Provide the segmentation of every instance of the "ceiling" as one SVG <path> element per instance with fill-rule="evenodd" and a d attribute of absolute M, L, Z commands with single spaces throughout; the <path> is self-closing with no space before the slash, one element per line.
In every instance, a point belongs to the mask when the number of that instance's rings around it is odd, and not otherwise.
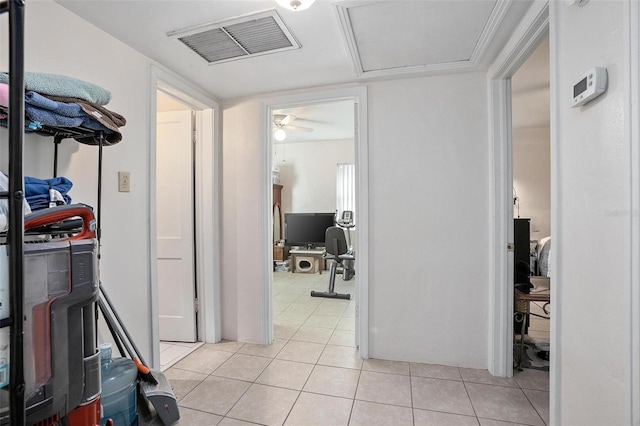
<path fill-rule="evenodd" d="M 308 10 L 293 12 L 278 6 L 274 0 L 94 0 L 88 1 L 56 0 L 61 5 L 147 56 L 194 83 L 219 99 L 224 99 L 273 92 L 410 75 L 422 75 L 484 70 L 491 62 L 530 5 L 531 0 L 445 0 L 341 1 L 317 0 Z M 212 24 L 242 21 L 246 15 L 275 10 L 276 18 L 281 21 L 300 47 L 223 62 L 210 64 L 171 33 Z"/>
<path fill-rule="evenodd" d="M 94 0 L 88 1 L 56 0 L 61 5 L 147 56 L 206 90 L 215 97 L 223 99 L 304 88 L 397 77 L 486 70 L 531 3 L 527 0 L 448 0 L 340 1 L 318 0 L 307 10 L 295 12 L 282 8 L 273 0 Z M 249 25 L 267 15 L 282 25 L 282 31 L 292 36 L 292 47 L 241 58 L 233 58 L 211 64 L 181 41 L 179 37 L 222 27 L 225 32 L 238 24 Z M 354 138 L 353 102 L 339 102 L 278 110 L 273 113 L 296 115 L 295 126 L 313 128 L 312 133 L 295 130 L 287 131 L 286 143 Z M 514 106 L 518 102 L 515 98 L 519 92 L 531 98 L 533 79 L 522 78 L 522 88 L 518 89 L 518 81 L 514 78 Z M 158 110 L 177 110 L 185 107 L 160 93 Z M 260 26 L 254 30 L 261 39 L 265 32 Z M 524 113 L 525 120 L 531 121 L 533 114 Z"/>
<path fill-rule="evenodd" d="M 284 129 L 286 133 L 286 140 L 279 142 L 273 139 L 273 143 L 289 143 L 320 141 L 328 141 L 354 138 L 354 120 L 355 114 L 353 101 L 340 101 L 336 102 L 316 104 L 292 108 L 275 110 L 273 114 L 290 114 L 296 117 L 291 125 L 312 129 L 312 131 L 307 131 L 292 129 Z"/>

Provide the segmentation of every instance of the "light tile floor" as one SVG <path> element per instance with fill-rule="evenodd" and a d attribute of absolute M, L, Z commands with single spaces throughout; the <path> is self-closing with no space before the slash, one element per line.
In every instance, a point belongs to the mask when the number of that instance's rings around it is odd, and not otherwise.
<path fill-rule="evenodd" d="M 161 371 L 164 371 L 198 348 L 204 343 L 200 342 L 190 343 L 183 342 L 160 341 L 160 355 Z"/>
<path fill-rule="evenodd" d="M 276 338 L 272 345 L 264 346 L 228 341 L 216 344 L 205 344 L 164 372 L 173 388 L 180 407 L 182 425 L 429 425 L 544 425 L 548 423 L 549 380 L 548 373 L 536 370 L 525 370 L 510 378 L 493 377 L 485 370 L 381 360 L 361 360 L 354 343 L 353 328 L 354 306 L 352 301 L 310 298 L 308 291 L 312 288 L 319 290 L 327 286 L 328 275 L 277 273 L 274 285 L 274 302 L 277 306 L 274 323 Z M 353 284 L 337 280 L 336 291 L 353 291 Z"/>

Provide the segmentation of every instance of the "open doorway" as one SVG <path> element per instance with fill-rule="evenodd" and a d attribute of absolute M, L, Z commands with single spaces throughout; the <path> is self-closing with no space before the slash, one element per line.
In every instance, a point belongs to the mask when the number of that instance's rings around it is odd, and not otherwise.
<path fill-rule="evenodd" d="M 355 182 L 355 103 L 353 99 L 304 104 L 286 108 L 273 107 L 272 161 L 274 246 L 273 299 L 273 321 L 275 345 L 284 345 L 289 339 L 298 346 L 328 344 L 337 351 L 348 352 L 351 357 L 357 352 L 355 330 L 355 299 L 357 267 L 357 253 L 354 242 L 356 237 L 355 219 L 358 215 L 355 206 L 356 193 Z M 343 257 L 352 256 L 355 260 L 346 259 L 337 261 L 329 256 L 337 250 L 327 246 L 326 233 L 328 227 L 346 244 L 338 250 Z M 350 214 L 352 219 L 347 222 L 342 219 Z"/>
<path fill-rule="evenodd" d="M 490 133 L 492 144 L 492 166 L 493 186 L 491 191 L 492 211 L 493 220 L 490 227 L 491 247 L 489 251 L 492 282 L 490 289 L 489 372 L 495 376 L 512 377 L 514 372 L 514 220 L 512 117 L 512 94 L 511 79 L 522 65 L 549 34 L 549 3 L 540 2 L 531 6 L 512 36 L 489 69 Z M 555 324 L 552 319 L 551 326 L 552 331 Z M 550 186 L 553 190 L 553 175 Z"/>
<path fill-rule="evenodd" d="M 515 308 L 514 331 L 516 335 L 514 354 L 516 370 L 533 369 L 549 373 L 551 303 L 550 305 L 551 271 L 549 260 L 551 245 L 551 174 L 550 145 L 550 91 L 549 40 L 547 35 L 511 78 L 512 108 L 512 134 L 514 245 L 514 276 Z"/>
<path fill-rule="evenodd" d="M 198 244 L 195 229 L 195 112 L 188 106 L 166 93 L 159 90 L 157 94 L 156 151 L 156 220 L 158 308 L 160 351 L 160 364 L 162 369 L 166 369 L 198 347 L 197 321 L 198 316 L 195 248 Z"/>
<path fill-rule="evenodd" d="M 275 110 L 283 110 L 304 105 L 314 105 L 342 101 L 351 101 L 353 105 L 354 127 L 354 160 L 356 172 L 355 177 L 356 199 L 355 204 L 356 218 L 358 230 L 353 239 L 353 244 L 357 249 L 357 272 L 354 278 L 355 289 L 354 294 L 355 337 L 360 356 L 368 359 L 368 204 L 367 90 L 365 86 L 321 91 L 314 91 L 265 99 L 262 108 L 264 143 L 261 152 L 263 160 L 263 184 L 264 196 L 262 206 L 264 220 L 261 235 L 261 247 L 263 247 L 262 268 L 262 289 L 261 302 L 263 307 L 261 319 L 262 344 L 271 344 L 274 340 L 273 320 L 274 316 L 273 295 L 274 287 L 273 276 L 274 262 L 273 193 L 272 170 L 273 154 L 271 141 L 273 136 L 273 114 Z"/>
<path fill-rule="evenodd" d="M 178 77 L 152 66 L 150 76 L 150 109 L 157 112 L 150 115 L 149 186 L 149 254 L 152 366 L 157 369 L 165 369 L 187 354 L 180 348 L 171 348 L 163 345 L 164 350 L 170 349 L 165 360 L 161 359 L 161 338 L 187 342 L 190 351 L 203 342 L 215 343 L 220 340 L 220 242 L 219 219 L 220 150 L 219 109 L 217 102 Z M 170 291 L 171 303 L 163 301 L 162 282 Z M 172 330 L 175 325 L 161 324 L 161 318 L 183 324 Z M 172 268 L 160 259 L 169 259 L 168 264 L 182 263 L 180 268 Z M 174 131 L 188 136 L 179 136 L 184 144 L 178 144 Z M 162 128 L 166 122 L 174 123 L 168 127 L 176 127 L 170 131 Z M 174 150 L 178 150 L 182 158 L 180 168 Z M 162 211 L 165 204 L 170 205 L 166 212 Z M 164 235 L 166 228 L 171 228 L 168 236 Z M 175 195 L 175 191 L 181 191 L 180 197 Z M 166 236 L 171 241 L 162 241 Z"/>

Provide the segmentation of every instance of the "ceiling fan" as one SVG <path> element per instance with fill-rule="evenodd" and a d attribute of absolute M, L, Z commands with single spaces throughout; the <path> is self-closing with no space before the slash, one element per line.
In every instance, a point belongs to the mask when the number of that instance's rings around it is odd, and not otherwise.
<path fill-rule="evenodd" d="M 282 141 L 286 138 L 286 134 L 285 129 L 290 130 L 298 130 L 312 133 L 313 129 L 307 127 L 295 126 L 290 124 L 298 118 L 294 115 L 290 114 L 273 114 L 274 130 L 274 136 L 277 141 Z"/>

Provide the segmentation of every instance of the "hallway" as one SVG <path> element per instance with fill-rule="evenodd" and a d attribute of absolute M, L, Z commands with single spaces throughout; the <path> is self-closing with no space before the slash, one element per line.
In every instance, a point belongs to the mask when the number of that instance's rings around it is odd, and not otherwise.
<path fill-rule="evenodd" d="M 353 342 L 353 301 L 310 298 L 309 289 L 322 290 L 326 285 L 327 275 L 276 273 L 274 293 L 276 339 L 272 345 L 264 346 L 228 341 L 217 344 L 205 344 L 165 372 L 178 398 L 182 417 L 180 424 L 191 425 L 470 425 L 492 426 L 520 424 L 544 426 L 548 424 L 549 382 L 548 372 L 526 369 L 511 378 L 492 377 L 487 371 L 435 365 L 370 359 L 362 361 Z M 352 282 L 336 282 L 337 292 L 352 291 Z"/>

